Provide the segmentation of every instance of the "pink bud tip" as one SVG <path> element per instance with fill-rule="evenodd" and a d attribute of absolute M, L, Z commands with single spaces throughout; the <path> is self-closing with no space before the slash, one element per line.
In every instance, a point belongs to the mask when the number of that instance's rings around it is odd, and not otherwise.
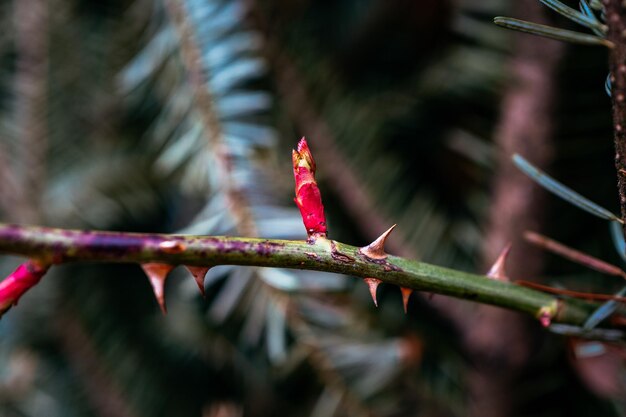
<path fill-rule="evenodd" d="M 295 201 L 301 213 L 302 218 L 309 237 L 316 236 L 326 236 L 327 232 L 326 221 L 320 192 L 315 179 L 315 172 L 316 166 L 305 138 L 302 138 L 298 144 L 297 149 L 292 152 L 292 158 L 295 182 Z"/>

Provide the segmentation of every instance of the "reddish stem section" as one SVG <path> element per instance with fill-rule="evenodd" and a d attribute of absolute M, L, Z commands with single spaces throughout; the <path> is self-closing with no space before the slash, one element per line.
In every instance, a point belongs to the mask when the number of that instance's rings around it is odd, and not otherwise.
<path fill-rule="evenodd" d="M 19 266 L 16 270 L 0 283 L 0 316 L 13 306 L 17 304 L 21 296 L 31 288 L 37 284 L 49 268 L 49 265 L 40 263 L 34 260 L 29 260 Z"/>
<path fill-rule="evenodd" d="M 537 233 L 528 231 L 523 234 L 526 240 L 540 247 L 559 255 L 572 261 L 583 265 L 602 273 L 626 278 L 626 275 L 624 271 L 616 266 L 610 264 L 585 253 L 579 251 L 566 246 L 556 241 Z"/>
<path fill-rule="evenodd" d="M 565 295 L 576 298 L 598 301 L 606 301 L 611 300 L 626 303 L 626 297 L 614 296 L 613 295 L 583 292 L 563 289 L 559 289 L 525 280 L 516 280 L 515 284 L 539 290 L 553 294 Z"/>

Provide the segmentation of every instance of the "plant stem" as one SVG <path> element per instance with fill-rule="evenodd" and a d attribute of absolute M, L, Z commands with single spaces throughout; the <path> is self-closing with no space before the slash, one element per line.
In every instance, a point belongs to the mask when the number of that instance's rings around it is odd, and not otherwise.
<path fill-rule="evenodd" d="M 577 300 L 566 299 L 560 300 L 551 295 L 512 284 L 493 280 L 481 276 L 393 256 L 380 260 L 373 260 L 360 253 L 359 248 L 319 237 L 314 242 L 300 241 L 231 237 L 195 236 L 71 230 L 40 227 L 0 224 L 0 251 L 35 258 L 55 264 L 74 262 L 160 263 L 195 266 L 240 265 L 304 269 L 331 272 L 363 277 L 375 277 L 386 283 L 421 291 L 426 291 L 498 306 L 526 313 L 536 317 L 548 313 L 554 322 L 582 325 L 592 310 L 592 306 Z"/>
<path fill-rule="evenodd" d="M 612 105 L 615 151 L 615 162 L 618 180 L 618 189 L 620 200 L 622 219 L 626 219 L 626 7 L 622 0 L 604 0 L 608 29 L 607 39 L 615 45 L 610 50 L 609 58 L 610 74 L 612 90 Z"/>

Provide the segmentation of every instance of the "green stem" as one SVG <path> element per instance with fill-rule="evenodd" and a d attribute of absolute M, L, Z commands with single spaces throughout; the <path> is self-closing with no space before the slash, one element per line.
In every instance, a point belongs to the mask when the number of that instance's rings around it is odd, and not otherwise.
<path fill-rule="evenodd" d="M 56 264 L 75 262 L 161 263 L 196 266 L 235 265 L 305 269 L 338 273 L 361 277 L 375 277 L 386 283 L 421 291 L 426 291 L 498 306 L 527 313 L 535 317 L 548 313 L 552 317 L 552 321 L 577 325 L 583 324 L 591 310 L 591 305 L 570 299 L 560 300 L 551 295 L 513 284 L 494 280 L 483 276 L 459 271 L 393 256 L 380 260 L 373 260 L 360 253 L 359 248 L 319 237 L 315 242 L 231 237 L 193 236 L 71 230 L 0 224 L 0 251 L 42 260 Z"/>

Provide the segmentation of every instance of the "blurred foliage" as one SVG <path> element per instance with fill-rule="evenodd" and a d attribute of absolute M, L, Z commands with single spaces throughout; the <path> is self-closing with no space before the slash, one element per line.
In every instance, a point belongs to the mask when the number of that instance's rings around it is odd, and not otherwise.
<path fill-rule="evenodd" d="M 356 220 L 334 187 L 324 153 L 309 126 L 295 120 L 293 115 L 313 110 L 343 161 L 333 172 L 351 172 L 374 204 L 367 210 L 398 223 L 404 250 L 413 257 L 465 270 L 477 270 L 495 155 L 492 138 L 501 99 L 509 82 L 506 70 L 512 34 L 491 24 L 493 16 L 509 13 L 510 1 L 402 1 L 212 0 L 158 1 L 19 0 L 24 8 L 39 14 L 22 22 L 14 1 L 0 1 L 0 201 L 2 221 L 22 221 L 22 214 L 36 209 L 31 221 L 54 226 L 141 231 L 242 235 L 298 239 L 306 235 L 292 201 L 293 188 L 289 152 L 301 135 L 307 135 L 316 158 L 332 238 L 354 244 L 367 244 L 367 225 Z M 185 270 L 176 269 L 167 286 L 168 316 L 162 316 L 139 266 L 81 265 L 58 267 L 0 323 L 0 416 L 161 416 L 184 415 L 221 416 L 464 416 L 467 370 L 473 366 L 451 325 L 422 298 L 413 297 L 408 316 L 403 315 L 398 288 L 379 288 L 379 309 L 373 307 L 366 286 L 352 278 L 309 272 L 236 267 L 214 268 L 206 278 L 207 300 L 203 300 Z M 609 103 L 602 91 L 606 69 L 604 51 L 571 47 L 559 73 L 555 176 L 605 207 L 616 207 L 611 153 Z M 613 415 L 611 402 L 597 398 L 570 370 L 563 339 L 550 337 L 534 348 L 539 358 L 516 395 L 519 415 Z M 551 198 L 547 212 L 550 235 L 618 264 L 605 225 Z M 614 292 L 620 284 L 552 258 L 547 272 L 561 284 Z M 296 108 L 274 59 L 276 52 L 290 63 L 308 96 Z M 25 66 L 34 51 L 45 58 L 45 70 L 32 75 Z M 33 196 L 26 176 L 37 171 L 43 195 Z M 14 82 L 21 77 L 37 87 L 21 91 Z M 9 272 L 16 260 L 4 257 L 0 270 Z"/>

